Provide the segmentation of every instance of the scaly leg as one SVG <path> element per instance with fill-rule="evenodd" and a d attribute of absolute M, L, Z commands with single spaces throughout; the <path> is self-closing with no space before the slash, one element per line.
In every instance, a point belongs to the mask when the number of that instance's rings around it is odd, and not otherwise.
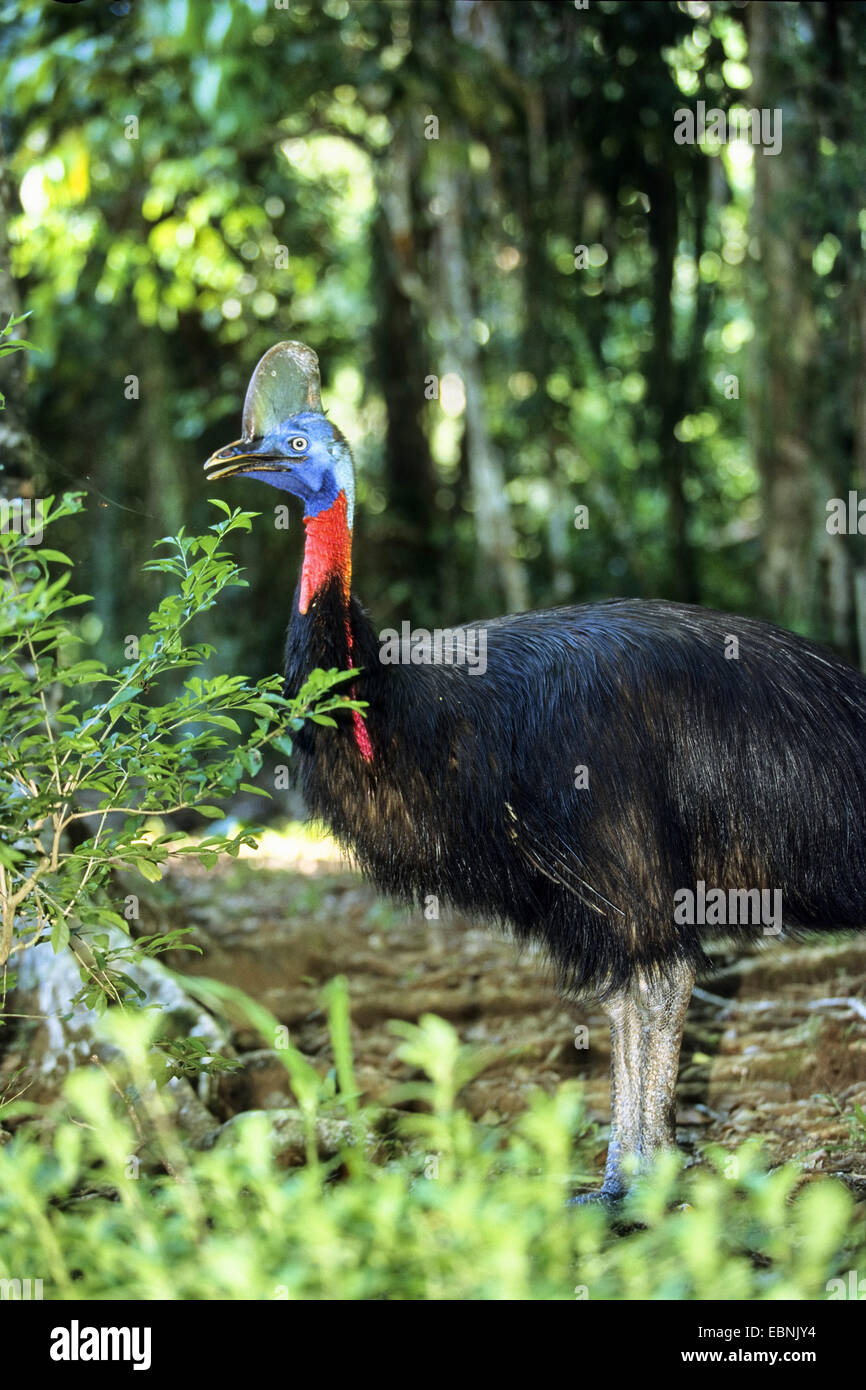
<path fill-rule="evenodd" d="M 594 1202 L 616 1203 L 625 1193 L 628 1186 L 622 1163 L 624 1156 L 638 1151 L 640 1138 L 640 1065 L 642 1041 L 642 1020 L 634 998 L 630 990 L 624 990 L 605 1000 L 601 1006 L 609 1019 L 611 1051 L 610 1074 L 611 1122 L 604 1182 L 600 1191 L 583 1195 L 572 1200 L 579 1204 Z"/>
<path fill-rule="evenodd" d="M 623 1196 L 627 1188 L 627 1179 L 622 1166 L 623 1157 L 638 1150 L 640 1138 L 640 1058 L 642 1038 L 642 1021 L 631 993 L 624 992 L 610 999 L 603 1006 L 609 1020 L 611 1049 L 611 1125 L 604 1181 L 600 1196 L 613 1199 Z"/>
<path fill-rule="evenodd" d="M 669 976 L 651 981 L 639 975 L 633 987 L 642 1028 L 641 1069 L 641 1122 L 638 1150 L 642 1164 L 648 1165 L 661 1150 L 676 1148 L 676 1086 L 679 1056 L 685 1018 L 694 985 L 695 974 L 691 964 L 679 963 L 673 967 Z"/>
<path fill-rule="evenodd" d="M 635 1154 L 641 1167 L 647 1167 L 661 1149 L 676 1148 L 675 1116 L 678 1063 L 683 1026 L 694 983 L 694 971 L 689 964 L 676 964 L 667 977 L 652 978 L 638 974 L 629 990 L 614 995 L 602 1005 L 610 1021 L 611 1047 L 611 1128 L 604 1182 L 600 1191 L 576 1200 L 617 1202 L 628 1189 L 628 1178 L 623 1169 L 623 1159 Z"/>

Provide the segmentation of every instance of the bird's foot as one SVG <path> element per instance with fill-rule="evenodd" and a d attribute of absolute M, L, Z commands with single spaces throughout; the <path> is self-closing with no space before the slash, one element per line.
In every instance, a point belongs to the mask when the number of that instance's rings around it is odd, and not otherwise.
<path fill-rule="evenodd" d="M 614 1189 L 607 1189 L 603 1187 L 597 1191 L 578 1195 L 570 1199 L 566 1205 L 570 1206 L 577 1205 L 603 1205 L 607 1210 L 615 1211 L 619 1209 L 626 1195 L 625 1190 L 620 1188 Z"/>

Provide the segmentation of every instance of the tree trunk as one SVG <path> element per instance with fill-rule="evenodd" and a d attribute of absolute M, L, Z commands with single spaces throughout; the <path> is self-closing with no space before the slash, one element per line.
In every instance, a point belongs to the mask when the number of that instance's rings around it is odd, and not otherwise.
<path fill-rule="evenodd" d="M 451 332 L 449 349 L 465 388 L 467 449 L 480 561 L 494 579 L 509 611 L 524 611 L 529 605 L 527 580 L 524 566 L 515 553 L 515 537 L 505 487 L 505 474 L 501 459 L 494 448 L 487 429 L 480 355 L 472 330 L 473 320 L 469 267 L 466 256 L 461 215 L 461 189 L 452 168 L 448 150 L 438 168 L 438 194 L 441 205 L 439 232 L 440 265 Z"/>
<path fill-rule="evenodd" d="M 697 602 L 699 597 L 695 559 L 688 533 L 688 504 L 684 488 L 686 449 L 674 433 L 675 426 L 686 410 L 683 382 L 685 373 L 674 352 L 672 295 L 674 262 L 678 236 L 676 183 L 670 171 L 658 169 L 651 172 L 649 185 L 651 208 L 649 222 L 649 235 L 654 254 L 652 298 L 653 346 L 648 370 L 649 396 L 655 418 L 663 484 L 667 495 L 671 554 L 671 572 L 668 584 L 668 596 L 683 602 Z M 688 364 L 688 370 L 694 372 L 697 364 Z"/>
<path fill-rule="evenodd" d="M 811 264 L 803 258 L 803 245 L 811 254 L 811 244 L 798 225 L 790 191 L 791 170 L 797 170 L 797 136 L 793 121 L 784 128 L 785 158 L 766 155 L 757 147 L 754 158 L 755 180 L 752 232 L 759 256 L 752 276 L 755 335 L 749 422 L 753 449 L 761 479 L 763 500 L 761 589 L 769 617 L 786 625 L 802 629 L 813 626 L 817 588 L 815 521 L 819 500 L 813 473 L 810 367 L 815 361 L 817 335 L 810 292 Z M 786 45 L 786 7 L 761 4 L 751 7 L 750 63 L 754 77 L 750 106 L 791 111 L 791 95 L 779 78 L 779 58 Z"/>
<path fill-rule="evenodd" d="M 404 586 L 411 597 L 414 619 L 423 623 L 438 616 L 440 601 L 439 552 L 436 543 L 436 474 L 422 420 L 425 404 L 424 381 L 434 369 L 426 353 L 418 307 L 427 297 L 418 269 L 414 211 L 411 190 L 416 169 L 409 121 L 399 128 L 377 173 L 380 213 L 374 225 L 373 265 L 378 268 L 380 310 L 375 330 L 376 367 L 386 406 L 385 466 L 389 517 L 393 524 L 384 546 L 380 569 L 390 581 L 392 593 Z"/>

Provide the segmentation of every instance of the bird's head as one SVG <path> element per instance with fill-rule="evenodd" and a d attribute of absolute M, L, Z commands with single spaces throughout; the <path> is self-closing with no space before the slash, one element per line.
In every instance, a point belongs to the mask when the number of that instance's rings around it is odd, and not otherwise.
<path fill-rule="evenodd" d="M 315 517 L 333 507 L 342 493 L 345 497 L 347 527 L 353 526 L 354 478 L 351 454 L 342 433 L 326 417 L 321 407 L 318 361 L 315 353 L 302 343 L 284 342 L 270 349 L 260 360 L 249 383 L 244 406 L 242 438 L 216 451 L 203 466 L 208 480 L 244 475 L 296 495 L 303 501 L 306 517 Z"/>

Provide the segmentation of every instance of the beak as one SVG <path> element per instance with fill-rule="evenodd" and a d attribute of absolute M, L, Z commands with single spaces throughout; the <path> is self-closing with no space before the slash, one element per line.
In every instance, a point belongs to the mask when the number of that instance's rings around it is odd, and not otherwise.
<path fill-rule="evenodd" d="M 211 455 L 203 466 L 208 480 L 219 479 L 251 471 L 262 472 L 270 471 L 279 472 L 289 471 L 290 464 L 283 455 L 272 452 L 264 438 L 247 440 L 241 439 L 221 448 Z"/>

